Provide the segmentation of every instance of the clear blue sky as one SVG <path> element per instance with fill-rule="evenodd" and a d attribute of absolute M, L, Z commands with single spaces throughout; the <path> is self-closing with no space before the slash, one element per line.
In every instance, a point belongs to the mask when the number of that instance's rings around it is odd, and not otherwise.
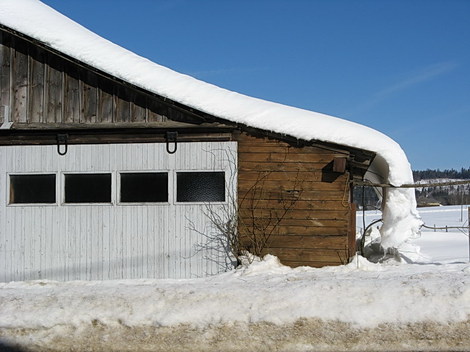
<path fill-rule="evenodd" d="M 414 169 L 470 167 L 470 0 L 181 0 L 43 0 L 49 5 L 102 36 L 157 63 L 225 88 L 249 95 L 340 117 L 373 127 L 395 139 L 404 149 Z"/>

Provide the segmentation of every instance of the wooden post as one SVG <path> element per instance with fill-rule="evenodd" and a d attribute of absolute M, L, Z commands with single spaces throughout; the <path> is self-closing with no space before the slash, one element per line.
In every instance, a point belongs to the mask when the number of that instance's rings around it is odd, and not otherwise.
<path fill-rule="evenodd" d="M 470 207 L 467 208 L 468 212 L 468 216 L 467 221 L 468 225 L 469 237 L 468 235 L 469 239 L 469 263 L 470 261 Z"/>
<path fill-rule="evenodd" d="M 349 258 L 353 257 L 356 253 L 358 249 L 357 247 L 356 249 L 356 206 L 353 202 L 350 205 L 350 214 L 349 225 L 350 227 L 348 235 L 348 252 Z"/>

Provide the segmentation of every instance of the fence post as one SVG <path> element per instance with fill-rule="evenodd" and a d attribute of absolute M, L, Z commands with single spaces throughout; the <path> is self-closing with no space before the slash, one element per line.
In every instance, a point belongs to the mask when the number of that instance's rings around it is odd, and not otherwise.
<path fill-rule="evenodd" d="M 469 237 L 468 235 L 469 241 L 469 263 L 470 261 L 470 207 L 467 208 L 468 212 L 468 216 L 467 221 L 468 225 Z"/>

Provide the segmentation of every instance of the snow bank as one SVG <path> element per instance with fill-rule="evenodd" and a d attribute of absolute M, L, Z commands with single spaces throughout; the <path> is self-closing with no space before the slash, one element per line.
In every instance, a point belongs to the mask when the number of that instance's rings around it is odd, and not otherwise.
<path fill-rule="evenodd" d="M 53 48 L 130 83 L 209 114 L 242 124 L 288 135 L 307 140 L 320 140 L 368 150 L 377 153 L 376 165 L 384 181 L 398 186 L 413 181 L 410 166 L 405 154 L 398 144 L 383 134 L 368 127 L 334 117 L 245 96 L 195 79 L 156 64 L 104 39 L 36 0 L 0 0 L 0 23 L 41 41 Z M 415 207 L 414 193 L 410 190 L 392 189 L 385 196 L 383 239 L 383 245 L 387 247 L 400 245 L 410 234 L 418 231 L 420 223 Z"/>
<path fill-rule="evenodd" d="M 276 257 L 268 256 L 263 260 L 222 275 L 202 279 L 180 280 L 135 280 L 92 282 L 77 281 L 72 282 L 35 281 L 0 284 L 0 329 L 48 329 L 60 326 L 86 327 L 92 324 L 134 327 L 141 326 L 164 327 L 186 324 L 199 328 L 215 325 L 269 323 L 277 325 L 292 324 L 301 319 L 314 319 L 328 322 L 340 322 L 363 328 L 377 327 L 381 324 L 407 324 L 427 322 L 448 323 L 468 321 L 470 314 L 470 264 L 422 265 L 387 265 L 372 264 L 360 256 L 347 266 L 318 269 L 303 267 L 293 269 L 281 265 Z"/>

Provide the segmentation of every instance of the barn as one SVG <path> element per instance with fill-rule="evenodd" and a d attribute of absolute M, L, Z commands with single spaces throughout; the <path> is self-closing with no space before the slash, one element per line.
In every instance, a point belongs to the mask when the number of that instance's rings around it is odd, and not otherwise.
<path fill-rule="evenodd" d="M 383 165 L 384 158 L 372 148 L 363 148 L 358 141 L 367 128 L 339 119 L 248 97 L 207 84 L 157 65 L 101 38 L 38 1 L 5 0 L 0 11 L 0 205 L 0 281 L 43 279 L 66 280 L 95 280 L 141 278 L 186 278 L 207 276 L 231 269 L 236 265 L 238 253 L 245 249 L 261 255 L 269 253 L 278 256 L 282 263 L 294 267 L 303 265 L 318 266 L 346 264 L 355 252 L 355 211 L 352 201 L 352 180 L 362 180 L 374 164 Z M 349 138 L 337 138 L 340 129 Z M 320 138 L 310 134 L 314 129 Z"/>

